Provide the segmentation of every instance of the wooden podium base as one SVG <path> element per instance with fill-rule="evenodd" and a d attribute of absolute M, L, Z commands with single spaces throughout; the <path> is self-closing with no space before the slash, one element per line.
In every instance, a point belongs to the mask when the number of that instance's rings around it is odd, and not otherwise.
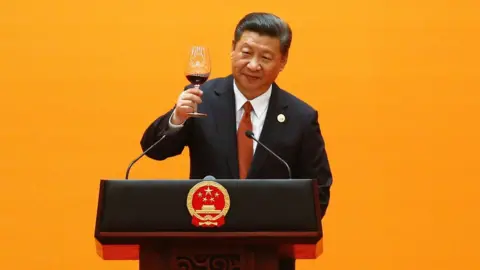
<path fill-rule="evenodd" d="M 171 247 L 165 246 L 161 247 L 148 245 L 140 245 L 139 269 L 142 270 L 277 270 L 278 266 L 279 256 L 277 248 L 269 246 L 241 247 L 218 246 L 214 248 L 206 246 L 179 246 Z"/>

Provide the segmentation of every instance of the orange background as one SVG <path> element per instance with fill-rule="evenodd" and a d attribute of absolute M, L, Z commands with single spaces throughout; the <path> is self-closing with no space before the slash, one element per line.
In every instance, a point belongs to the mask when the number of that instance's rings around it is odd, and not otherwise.
<path fill-rule="evenodd" d="M 478 217 L 480 210 L 478 166 L 480 61 L 480 5 L 478 1 L 314 1 L 306 2 L 245 0 L 240 3 L 221 1 L 57 1 L 0 1 L 1 174 L 0 203 L 1 269 L 106 269 L 126 270 L 137 269 L 137 261 L 101 261 L 95 253 L 93 234 L 99 178 L 124 178 L 125 167 L 140 151 L 139 140 L 148 124 L 172 106 L 186 82 L 183 71 L 189 45 L 200 43 L 208 46 L 212 54 L 213 77 L 228 75 L 230 44 L 235 24 L 246 12 L 271 11 L 283 17 L 292 25 L 294 36 L 289 63 L 279 79 L 279 84 L 318 109 L 334 176 L 331 206 L 325 219 L 325 252 L 318 260 L 298 262 L 299 269 L 358 269 L 367 270 L 406 269 L 480 269 L 478 250 L 480 223 Z M 188 174 L 188 154 L 159 163 L 144 158 L 132 169 L 131 178 L 186 178 Z"/>

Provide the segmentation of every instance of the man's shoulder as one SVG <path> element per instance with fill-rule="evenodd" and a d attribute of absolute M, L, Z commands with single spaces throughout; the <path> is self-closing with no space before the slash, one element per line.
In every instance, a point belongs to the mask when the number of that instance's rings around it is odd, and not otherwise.
<path fill-rule="evenodd" d="M 289 107 L 293 107 L 294 111 L 295 111 L 303 115 L 311 115 L 316 113 L 317 111 L 313 106 L 304 100 L 298 97 L 285 89 L 279 88 L 280 96 L 281 94 L 284 100 L 285 100 Z"/>

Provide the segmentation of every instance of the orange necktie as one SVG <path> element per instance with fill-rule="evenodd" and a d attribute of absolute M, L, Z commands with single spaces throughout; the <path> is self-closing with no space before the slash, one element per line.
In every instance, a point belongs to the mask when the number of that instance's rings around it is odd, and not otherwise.
<path fill-rule="evenodd" d="M 248 130 L 252 131 L 251 115 L 251 111 L 253 110 L 252 104 L 248 101 L 243 105 L 244 113 L 239 125 L 237 133 L 237 141 L 238 153 L 239 169 L 240 179 L 245 179 L 247 176 L 253 157 L 253 140 L 247 137 L 244 133 Z"/>

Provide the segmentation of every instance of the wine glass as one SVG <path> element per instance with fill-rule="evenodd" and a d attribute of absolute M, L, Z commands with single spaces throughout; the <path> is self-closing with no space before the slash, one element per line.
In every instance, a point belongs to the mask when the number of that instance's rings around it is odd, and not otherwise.
<path fill-rule="evenodd" d="M 208 79 L 210 75 L 211 69 L 210 57 L 209 52 L 207 48 L 202 46 L 192 46 L 190 51 L 190 55 L 186 66 L 185 75 L 188 81 L 193 84 L 195 88 L 199 88 L 201 84 L 205 83 Z M 195 111 L 189 114 L 189 116 L 194 117 L 206 117 L 207 114 Z"/>

